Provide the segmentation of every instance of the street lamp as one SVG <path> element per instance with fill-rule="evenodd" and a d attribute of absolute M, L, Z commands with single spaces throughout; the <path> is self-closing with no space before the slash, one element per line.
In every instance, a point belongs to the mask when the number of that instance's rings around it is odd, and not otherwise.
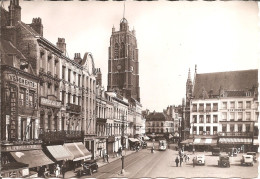
<path fill-rule="evenodd" d="M 122 129 L 121 135 L 121 139 L 122 151 L 122 155 L 121 153 L 122 157 L 121 155 L 122 165 L 121 174 L 124 174 L 125 173 L 124 166 L 124 157 L 126 156 L 123 155 L 123 151 L 125 148 L 125 146 L 126 142 L 124 137 L 125 123 L 125 117 L 123 113 L 122 118 L 122 124 L 121 131 Z"/>

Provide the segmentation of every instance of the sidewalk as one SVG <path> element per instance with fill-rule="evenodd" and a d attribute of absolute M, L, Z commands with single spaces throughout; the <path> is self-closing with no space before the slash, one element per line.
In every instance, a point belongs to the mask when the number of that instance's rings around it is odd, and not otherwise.
<path fill-rule="evenodd" d="M 103 161 L 103 158 L 98 159 L 97 162 L 99 168 L 103 166 L 113 162 L 122 158 L 119 156 L 110 156 L 109 159 L 109 163 Z M 70 178 L 75 177 L 76 173 L 75 174 L 73 170 L 71 171 L 67 171 L 65 174 L 64 178 Z M 124 153 L 122 154 L 126 156 L 131 155 L 131 154 L 136 152 L 137 151 L 127 150 L 122 152 L 122 153 Z M 74 170 L 76 171 L 80 169 L 82 168 L 80 167 L 79 167 Z"/>

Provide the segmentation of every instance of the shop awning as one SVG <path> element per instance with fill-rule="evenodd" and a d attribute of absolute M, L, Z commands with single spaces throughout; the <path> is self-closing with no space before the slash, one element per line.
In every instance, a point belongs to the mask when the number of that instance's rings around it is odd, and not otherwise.
<path fill-rule="evenodd" d="M 252 138 L 220 138 L 219 141 L 220 144 L 252 144 Z"/>
<path fill-rule="evenodd" d="M 145 139 L 143 140 L 147 140 L 151 139 L 147 136 L 142 137 Z"/>
<path fill-rule="evenodd" d="M 253 145 L 259 145 L 259 140 L 258 139 L 254 139 L 253 141 Z"/>
<path fill-rule="evenodd" d="M 10 152 L 11 154 L 17 162 L 19 162 L 24 163 L 29 165 L 29 168 L 40 166 L 46 165 L 54 163 L 54 162 L 45 155 L 42 150 L 32 150 L 28 151 L 24 151 L 14 152 Z"/>
<path fill-rule="evenodd" d="M 193 143 L 193 139 L 187 139 L 183 141 L 182 140 L 181 144 L 192 144 Z"/>
<path fill-rule="evenodd" d="M 134 138 L 127 138 L 132 142 L 139 142 L 139 140 Z"/>
<path fill-rule="evenodd" d="M 54 158 L 58 161 L 63 160 L 72 160 L 74 158 L 72 154 L 64 147 L 61 145 L 57 145 L 53 146 L 47 146 L 48 151 L 49 151 Z"/>
<path fill-rule="evenodd" d="M 25 168 L 29 168 L 27 167 L 30 165 L 18 162 L 10 162 L 12 163 L 3 164 L 1 167 L 1 172 L 12 171 L 20 170 Z"/>
<path fill-rule="evenodd" d="M 88 151 L 84 146 L 82 143 L 65 143 L 64 146 L 73 156 L 73 161 L 77 161 L 85 159 L 91 157 L 91 153 L 89 157 L 89 153 Z"/>
<path fill-rule="evenodd" d="M 200 138 L 196 138 L 194 141 L 194 145 L 217 145 L 217 139 L 207 138 L 202 139 Z"/>
<path fill-rule="evenodd" d="M 83 144 L 84 143 L 79 142 L 74 144 L 78 145 L 77 146 L 83 153 L 86 159 L 87 158 L 91 158 L 92 156 L 92 155 L 86 148 Z"/>

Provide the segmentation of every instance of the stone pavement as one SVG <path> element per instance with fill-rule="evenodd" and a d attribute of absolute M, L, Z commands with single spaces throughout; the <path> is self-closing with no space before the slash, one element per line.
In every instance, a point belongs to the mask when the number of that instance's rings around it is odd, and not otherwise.
<path fill-rule="evenodd" d="M 103 161 L 103 158 L 98 159 L 97 162 L 99 168 L 103 166 L 113 162 L 122 158 L 119 156 L 109 156 L 109 163 Z M 65 174 L 64 178 L 71 178 L 75 177 L 76 173 L 72 170 L 73 171 L 67 171 Z M 123 155 L 127 156 L 132 154 L 133 153 L 137 152 L 136 151 L 130 150 L 125 150 L 121 153 L 123 153 Z M 76 171 L 82 168 L 80 167 L 76 168 L 75 171 Z"/>

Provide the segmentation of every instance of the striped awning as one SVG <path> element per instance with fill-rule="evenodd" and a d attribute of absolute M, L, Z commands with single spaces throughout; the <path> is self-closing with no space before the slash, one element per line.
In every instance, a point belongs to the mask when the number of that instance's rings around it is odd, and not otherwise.
<path fill-rule="evenodd" d="M 27 167 L 31 168 L 46 165 L 54 163 L 53 161 L 46 156 L 42 150 L 31 150 L 29 151 L 24 151 L 14 152 L 10 152 L 11 154 L 17 162 L 20 162 L 26 164 L 30 165 Z"/>
<path fill-rule="evenodd" d="M 181 144 L 192 144 L 193 143 L 193 139 L 187 139 L 183 141 L 182 140 Z"/>
<path fill-rule="evenodd" d="M 139 142 L 139 140 L 134 138 L 127 138 L 132 142 Z"/>
<path fill-rule="evenodd" d="M 84 151 L 87 150 L 81 142 L 81 144 L 77 143 L 65 143 L 64 146 L 73 156 L 73 161 L 83 160 L 84 159 L 89 158 L 89 156 L 88 152 Z M 84 147 L 85 149 L 82 148 Z"/>
<path fill-rule="evenodd" d="M 66 148 L 61 145 L 56 145 L 54 146 L 47 146 L 48 151 L 49 151 L 54 158 L 58 161 L 63 160 L 72 160 L 74 157 Z"/>
<path fill-rule="evenodd" d="M 217 143 L 217 139 L 207 138 L 201 138 L 203 139 L 199 138 L 195 138 L 194 141 L 194 143 L 192 144 L 197 145 L 216 145 Z"/>
<path fill-rule="evenodd" d="M 83 144 L 84 143 L 79 142 L 77 143 L 75 143 L 78 147 L 84 154 L 85 158 L 91 158 L 92 155 L 86 148 Z"/>
<path fill-rule="evenodd" d="M 251 144 L 252 142 L 252 138 L 220 138 L 219 141 L 220 144 Z"/>

